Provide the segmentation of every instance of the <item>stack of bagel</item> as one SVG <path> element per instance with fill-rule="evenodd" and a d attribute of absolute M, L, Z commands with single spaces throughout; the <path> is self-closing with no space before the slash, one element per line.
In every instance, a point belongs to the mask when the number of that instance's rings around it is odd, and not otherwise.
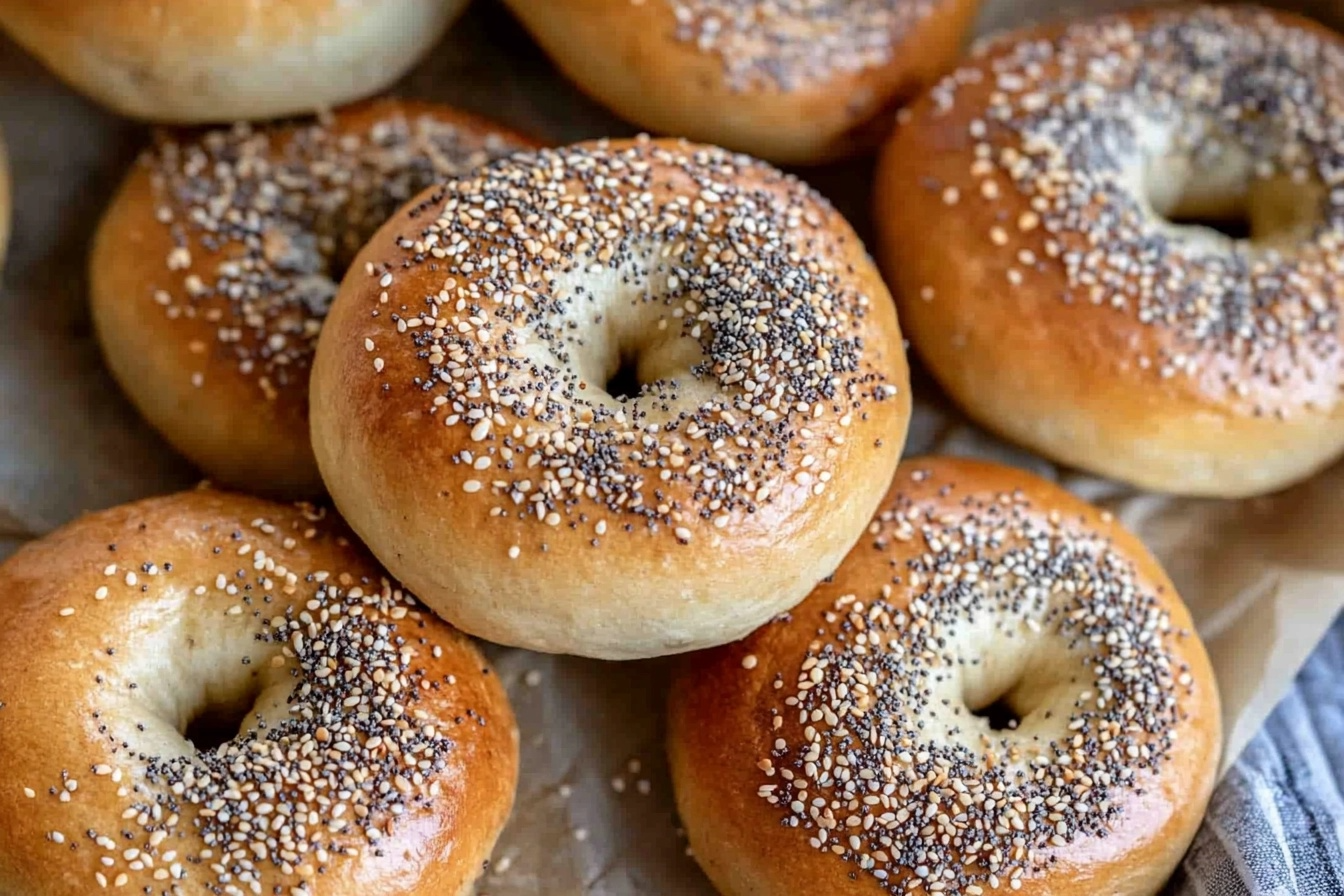
<path fill-rule="evenodd" d="M 205 485 L 87 515 L 24 547 L 0 567 L 0 892 L 49 896 L 92 893 L 469 894 L 515 804 L 520 739 L 506 692 L 472 637 L 519 649 L 623 661 L 682 653 L 668 699 L 668 752 L 679 809 L 696 860 L 724 895 L 1157 893 L 1193 838 L 1214 784 L 1221 739 L 1217 683 L 1177 588 L 1141 542 L 1108 513 L 1023 470 L 956 457 L 903 457 L 913 404 L 906 336 L 937 385 L 977 423 L 1049 460 L 1158 492 L 1230 499 L 1263 494 L 1305 479 L 1343 455 L 1344 39 L 1307 20 L 1253 6 L 1185 6 L 1062 21 L 998 35 L 963 54 L 976 0 L 504 0 L 511 13 L 576 86 L 652 135 L 561 144 L 447 105 L 384 94 L 448 29 L 464 5 L 454 0 L 309 0 L 295 4 L 7 0 L 0 27 L 74 87 L 122 114 L 158 125 L 104 213 L 89 254 L 90 311 L 109 371 L 145 419 L 202 472 Z M 848 163 L 874 151 L 872 247 L 805 178 L 818 163 Z M 10 215 L 8 181 L 0 151 L 0 264 Z"/>

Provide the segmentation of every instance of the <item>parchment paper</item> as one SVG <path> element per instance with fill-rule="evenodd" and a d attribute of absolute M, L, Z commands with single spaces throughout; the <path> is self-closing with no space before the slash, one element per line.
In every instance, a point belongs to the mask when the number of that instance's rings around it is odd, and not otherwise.
<path fill-rule="evenodd" d="M 147 136 L 144 128 L 117 119 L 64 88 L 14 46 L 0 38 L 0 126 L 10 147 L 15 193 L 15 225 L 0 303 L 0 555 L 85 511 L 192 485 L 197 475 L 140 421 L 102 367 L 87 316 L 85 262 L 93 227 L 117 181 Z M 687 855 L 674 812 L 661 743 L 663 694 L 673 660 L 616 665 L 491 647 L 491 654 L 511 691 L 522 729 L 522 780 L 516 811 L 479 890 L 489 896 L 678 894 L 712 896 L 712 889 Z M 952 411 L 931 381 L 916 371 L 918 406 L 907 453 L 938 452 L 991 456 L 1043 474 L 1110 508 L 1158 553 L 1190 605 L 1214 660 L 1224 700 L 1229 763 L 1257 729 L 1344 601 L 1344 553 L 1335 549 L 1344 529 L 1344 464 L 1280 495 L 1240 502 L 1169 499 L 1058 470 L 1040 459 L 991 440 Z M 565 84 L 497 4 L 480 2 L 398 92 L 455 103 L 557 142 L 635 132 Z M 860 161 L 801 172 L 867 233 L 870 162 Z M 1115 0 L 989 0 L 979 33 L 1052 14 L 1124 6 Z M 1298 0 L 1296 8 L 1344 23 L 1339 0 Z"/>

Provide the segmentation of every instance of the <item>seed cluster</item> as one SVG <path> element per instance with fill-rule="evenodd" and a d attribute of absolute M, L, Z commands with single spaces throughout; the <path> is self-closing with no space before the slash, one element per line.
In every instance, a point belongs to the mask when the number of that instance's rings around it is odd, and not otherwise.
<path fill-rule="evenodd" d="M 51 791 L 63 802 L 78 803 L 80 794 L 112 786 L 126 808 L 112 828 L 50 831 L 47 840 L 74 851 L 92 850 L 99 859 L 89 889 L 133 885 L 136 892 L 172 896 L 201 891 L 236 896 L 275 892 L 295 896 L 314 893 L 322 876 L 365 853 L 381 855 L 380 844 L 403 814 L 431 803 L 440 794 L 440 774 L 455 744 L 420 705 L 452 691 L 456 677 L 428 675 L 425 658 L 442 656 L 443 645 L 417 633 L 425 624 L 416 602 L 387 579 L 373 580 L 337 570 L 296 570 L 279 563 L 267 545 L 289 552 L 331 537 L 315 510 L 280 524 L 259 518 L 234 530 L 203 524 L 195 534 L 202 559 L 211 557 L 219 572 L 197 585 L 167 562 L 126 562 L 112 544 L 106 582 L 90 598 L 99 602 L 115 596 L 115 590 L 186 589 L 196 599 L 218 605 L 222 596 L 233 600 L 224 617 L 250 617 L 256 624 L 253 645 L 237 661 L 292 684 L 284 719 L 260 717 L 237 737 L 216 747 L 163 756 L 136 743 L 161 742 L 163 727 L 175 722 L 151 716 L 159 703 L 125 675 L 97 673 L 93 717 L 105 759 L 85 771 L 95 780 L 81 788 L 74 769 Z M 131 733 L 124 719 L 128 697 L 147 713 Z M 472 709 L 453 724 L 486 725 L 486 719 Z M 31 799 L 42 789 L 26 788 Z M 147 690 L 174 682 L 153 682 Z"/>
<path fill-rule="evenodd" d="M 851 73 L 888 64 L 906 33 L 934 9 L 934 0 L 666 0 L 675 14 L 678 40 L 694 44 L 703 52 L 716 54 L 722 59 L 730 87 L 738 91 L 771 87 L 789 92 L 838 73 Z"/>
<path fill-rule="evenodd" d="M 784 477 L 818 496 L 826 490 L 847 426 L 898 391 L 872 363 L 874 354 L 899 351 L 899 346 L 866 346 L 869 297 L 857 291 L 844 240 L 828 226 L 835 212 L 804 184 L 765 165 L 721 150 L 641 140 L 620 148 L 599 144 L 517 155 L 455 182 L 411 213 L 425 222 L 417 234 L 400 237 L 403 259 L 366 272 L 382 289 L 370 315 L 395 322 L 394 346 L 365 342 L 374 370 L 381 376 L 385 348 L 418 358 L 413 382 L 433 419 L 459 432 L 454 462 L 472 473 L 461 490 L 491 498 L 491 515 L 592 528 L 594 546 L 611 527 L 666 527 L 685 544 L 697 520 L 725 526 L 734 512 L 755 513 Z M 603 351 L 629 357 L 636 365 L 670 346 L 690 347 L 699 359 L 643 385 L 637 396 L 618 400 L 584 374 L 601 371 Z M 414 297 L 395 283 L 402 271 L 425 266 L 444 275 L 439 293 Z"/>
<path fill-rule="evenodd" d="M 340 116 L 290 128 L 256 128 L 247 124 L 212 131 L 186 143 L 164 133 L 140 161 L 150 171 L 157 221 L 171 231 L 173 247 L 164 261 L 183 285 L 180 290 L 157 288 L 153 297 L 170 318 L 199 319 L 213 326 L 217 356 L 235 362 L 240 375 L 254 379 L 268 400 L 287 388 L 305 391 L 316 338 L 347 265 L 368 238 L 399 207 L 427 187 L 518 148 L 502 136 L 424 115 L 413 118 L 390 112 L 361 131 L 342 126 Z M 206 364 L 208 347 L 204 339 L 190 348 Z M 192 373 L 193 385 L 204 385 L 204 369 Z"/>
<path fill-rule="evenodd" d="M 805 831 L 812 848 L 833 854 L 896 893 L 916 891 L 974 896 L 995 888 L 1015 889 L 1050 862 L 1050 853 L 1082 838 L 1105 836 L 1121 812 L 1122 797 L 1160 769 L 1183 717 L 1178 698 L 1192 680 L 1166 646 L 1178 636 L 1158 598 L 1141 587 L 1130 564 L 1102 539 L 1035 510 L 1018 493 L 954 499 L 947 489 L 937 502 L 902 498 L 882 513 L 868 530 L 872 549 L 888 554 L 890 578 L 837 598 L 820 616 L 798 615 L 789 624 L 819 626 L 796 673 L 776 674 L 773 687 L 788 695 L 772 713 L 773 747 L 758 763 L 765 776 L 757 794 L 782 811 L 782 824 Z M 1068 679 L 1028 681 L 1014 698 L 1023 721 L 1001 729 L 974 715 L 958 692 L 962 674 L 982 662 L 978 640 L 967 633 L 989 619 L 995 640 L 1025 641 L 1038 669 L 1074 669 Z M 1039 660 L 1063 652 L 1062 662 Z"/>
<path fill-rule="evenodd" d="M 1199 7 L 1155 13 L 1138 24 L 1119 16 L 1072 24 L 1051 40 L 1025 40 L 994 52 L 987 64 L 969 66 L 948 77 L 935 91 L 936 114 L 950 113 L 969 84 L 986 99 L 968 127 L 976 148 L 971 174 L 980 187 L 972 192 L 937 184 L 947 204 L 1022 201 L 999 195 L 998 179 L 1005 175 L 1031 206 L 1020 217 L 1003 216 L 988 234 L 993 244 L 1020 255 L 1007 277 L 1014 288 L 1046 265 L 1062 265 L 1070 288 L 1065 300 L 1119 308 L 1144 324 L 1167 328 L 1177 336 L 1175 347 L 1136 360 L 1166 377 L 1203 371 L 1198 352 L 1211 348 L 1245 361 L 1258 377 L 1277 384 L 1300 372 L 1299 359 L 1339 357 L 1339 301 L 1344 288 L 1344 105 L 1344 53 L 1339 42 L 1252 7 Z M 1254 164 L 1252 183 L 1273 178 L 1321 186 L 1323 200 L 1309 238 L 1293 248 L 1225 240 L 1213 245 L 1187 239 L 1155 218 L 1133 172 L 1168 155 L 1193 160 L 1196 179 L 1225 163 L 1231 146 L 1250 154 Z M 1023 240 L 1044 234 L 1045 258 L 1019 248 Z M 1171 136 L 1166 150 L 1144 145 L 1153 132 Z M 1246 396 L 1248 385 L 1242 380 L 1226 379 L 1228 388 Z"/>

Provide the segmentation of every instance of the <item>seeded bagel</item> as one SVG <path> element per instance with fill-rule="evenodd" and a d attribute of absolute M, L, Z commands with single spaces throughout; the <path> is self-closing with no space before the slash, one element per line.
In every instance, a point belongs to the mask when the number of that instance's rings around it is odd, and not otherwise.
<path fill-rule="evenodd" d="M 446 106 L 403 100 L 378 100 L 344 108 L 320 119 L 272 126 L 239 125 L 199 133 L 163 134 L 132 168 L 100 224 L 91 258 L 92 310 L 98 338 L 113 374 L 148 421 L 218 484 L 272 496 L 314 497 L 322 490 L 308 435 L 308 376 L 317 334 L 351 258 L 394 211 L 429 185 L 531 143 L 504 128 Z"/>
<path fill-rule="evenodd" d="M 1344 452 L 1344 269 L 1340 261 L 1344 235 L 1344 39 L 1304 19 L 1247 5 L 1148 10 L 1017 31 L 997 39 L 918 102 L 883 153 L 874 196 L 879 251 L 915 346 L 941 384 L 979 423 L 1052 459 L 1153 490 L 1237 498 L 1279 489 L 1315 473 Z"/>
<path fill-rule="evenodd" d="M 891 119 L 883 113 L 912 98 L 956 62 L 980 0 L 506 0 L 509 7 L 556 63 L 578 86 L 625 118 L 651 130 L 725 146 L 784 164 L 815 164 L 869 149 L 885 136 Z"/>
<path fill-rule="evenodd" d="M 908 373 L 893 304 L 862 245 L 846 222 L 814 190 L 762 163 L 718 149 L 675 141 L 635 140 L 520 153 L 429 192 L 389 221 L 356 258 L 319 340 L 312 380 L 312 433 L 319 469 L 342 514 L 386 565 L 443 617 L 474 635 L 536 650 L 622 659 L 688 650 L 738 638 L 804 595 L 843 558 L 879 500 L 901 453 L 910 412 Z"/>
<path fill-rule="evenodd" d="M 504 689 L 472 643 L 417 605 L 326 513 L 203 489 L 91 514 L 23 548 L 0 567 L 0 755 L 5 756 L 6 782 L 0 789 L 0 891 L 28 896 L 81 896 L 107 890 L 163 896 L 193 893 L 442 896 L 469 893 L 511 808 L 517 778 L 517 733 Z"/>
<path fill-rule="evenodd" d="M 695 857 L 724 896 L 787 896 L 801 892 L 888 896 L 927 892 L 974 896 L 1000 891 L 1032 896 L 1150 896 L 1161 890 L 1199 826 L 1215 780 L 1221 735 L 1218 693 L 1206 653 L 1172 584 L 1140 543 L 1110 518 L 1059 488 L 1020 471 L 967 460 L 923 459 L 904 462 L 868 531 L 838 570 L 800 606 L 736 644 L 687 658 L 670 696 L 669 752 L 677 803 Z"/>

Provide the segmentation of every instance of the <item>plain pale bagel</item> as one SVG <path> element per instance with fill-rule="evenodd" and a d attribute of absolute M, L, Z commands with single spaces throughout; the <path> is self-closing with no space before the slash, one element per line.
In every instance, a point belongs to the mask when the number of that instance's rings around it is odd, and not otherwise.
<path fill-rule="evenodd" d="M 374 94 L 392 84 L 435 45 L 466 4 L 466 0 L 287 0 L 283 3 L 236 0 L 6 0 L 0 4 L 0 27 L 71 85 L 121 114 L 141 119 L 181 124 L 270 118 L 309 113 Z"/>

